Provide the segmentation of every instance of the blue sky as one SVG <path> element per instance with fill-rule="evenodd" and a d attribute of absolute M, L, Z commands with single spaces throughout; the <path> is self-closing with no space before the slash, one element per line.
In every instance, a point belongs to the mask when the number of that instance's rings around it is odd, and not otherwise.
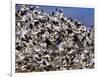
<path fill-rule="evenodd" d="M 51 12 L 55 11 L 56 7 L 58 9 L 64 9 L 62 11 L 64 14 L 64 16 L 69 17 L 71 17 L 72 19 L 76 19 L 75 18 L 79 21 L 83 23 L 87 26 L 89 27 L 90 26 L 91 28 L 91 25 L 94 26 L 94 8 L 83 8 L 79 7 L 81 8 L 77 7 L 61 7 L 55 6 L 51 6 L 37 5 L 40 7 L 40 11 L 42 9 L 46 11 L 47 13 L 51 13 Z M 18 5 L 16 5 L 17 10 L 20 6 Z"/>

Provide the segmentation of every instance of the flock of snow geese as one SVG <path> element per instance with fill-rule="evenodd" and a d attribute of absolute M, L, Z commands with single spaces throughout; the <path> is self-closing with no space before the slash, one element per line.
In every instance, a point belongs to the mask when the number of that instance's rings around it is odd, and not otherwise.
<path fill-rule="evenodd" d="M 18 72 L 34 72 L 49 71 L 68 70 L 87 69 L 93 69 L 94 67 L 95 62 L 94 59 L 94 27 L 93 27 L 90 29 L 89 29 L 81 22 L 76 19 L 69 18 L 64 16 L 64 14 L 62 11 L 62 9 L 55 9 L 55 12 L 47 13 L 46 14 L 45 10 L 40 10 L 41 7 L 35 6 L 29 5 L 31 6 L 24 5 L 20 5 L 20 7 L 15 13 L 15 35 L 16 39 L 15 44 L 15 53 L 16 57 L 15 62 L 15 71 Z"/>

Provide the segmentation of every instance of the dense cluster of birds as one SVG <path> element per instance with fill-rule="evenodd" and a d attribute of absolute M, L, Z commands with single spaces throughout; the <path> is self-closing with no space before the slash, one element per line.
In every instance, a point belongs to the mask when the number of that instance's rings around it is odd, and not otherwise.
<path fill-rule="evenodd" d="M 15 52 L 16 57 L 15 62 L 15 71 L 18 72 L 30 72 L 49 71 L 65 70 L 88 69 L 93 69 L 94 67 L 94 27 L 93 27 L 90 29 L 89 29 L 81 22 L 80 22 L 76 19 L 69 18 L 64 16 L 64 14 L 62 11 L 62 9 L 55 9 L 55 12 L 50 13 L 46 13 L 44 10 L 40 10 L 40 7 L 31 5 L 30 6 L 24 5 L 20 5 L 20 8 L 16 10 L 15 15 L 15 24 L 16 22 L 15 29 Z"/>

